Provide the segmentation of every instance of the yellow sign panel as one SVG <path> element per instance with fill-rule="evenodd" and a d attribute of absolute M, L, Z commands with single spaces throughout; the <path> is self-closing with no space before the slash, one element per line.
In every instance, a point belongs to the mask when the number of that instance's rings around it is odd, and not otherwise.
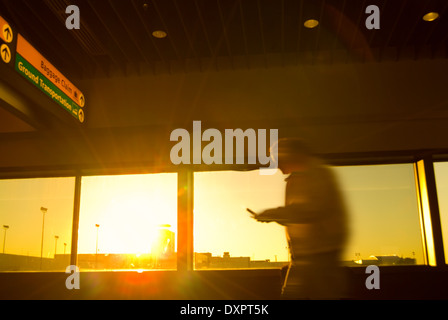
<path fill-rule="evenodd" d="M 40 72 L 77 104 L 81 107 L 84 107 L 85 103 L 85 99 L 81 91 L 77 88 L 64 76 L 46 59 L 27 41 L 18 33 L 17 44 L 17 52 L 35 68 Z"/>
<path fill-rule="evenodd" d="M 11 60 L 11 52 L 9 48 L 6 44 L 2 44 L 0 48 L 0 52 L 2 60 L 6 63 L 9 63 Z"/>
<path fill-rule="evenodd" d="M 0 28 L 1 34 L 0 32 L 0 37 L 3 41 L 7 43 L 11 43 L 13 39 L 13 33 L 12 29 L 8 23 L 0 16 Z"/>

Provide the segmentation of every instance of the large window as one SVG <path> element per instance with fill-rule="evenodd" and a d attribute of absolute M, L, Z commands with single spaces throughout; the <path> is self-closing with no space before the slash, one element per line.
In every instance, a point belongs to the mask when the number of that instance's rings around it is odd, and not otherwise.
<path fill-rule="evenodd" d="M 418 205 L 413 163 L 392 165 L 352 166 L 336 167 L 335 169 L 345 196 L 351 222 L 350 239 L 346 249 L 344 260 L 350 265 L 381 264 L 391 265 L 414 264 L 425 264 L 424 258 Z"/>
<path fill-rule="evenodd" d="M 255 222 L 247 212 L 246 207 L 256 211 L 284 205 L 285 183 L 283 174 L 278 171 L 274 176 L 260 176 L 258 171 L 244 172 L 203 172 L 195 174 L 194 221 L 194 247 L 196 268 L 233 268 L 278 267 L 288 262 L 288 252 L 284 228 L 277 224 L 264 224 Z M 349 215 L 350 235 L 343 258 L 345 265 L 354 266 L 375 264 L 380 265 L 402 265 L 425 264 L 423 249 L 414 168 L 412 164 L 393 165 L 351 166 L 333 168 L 338 179 L 346 202 Z"/>
<path fill-rule="evenodd" d="M 196 269 L 211 268 L 254 268 L 277 267 L 284 265 L 288 260 L 288 252 L 284 229 L 281 225 L 257 223 L 246 210 L 247 207 L 256 212 L 268 208 L 282 206 L 284 202 L 285 186 L 284 176 L 278 171 L 274 176 L 261 176 L 258 170 L 245 172 L 226 171 L 220 172 L 200 172 L 194 174 L 194 239 L 195 265 Z"/>
<path fill-rule="evenodd" d="M 177 261 L 177 210 L 178 190 L 176 173 L 82 177 L 78 237 L 78 265 L 81 270 L 140 269 L 175 269 Z M 257 223 L 245 209 L 249 208 L 256 212 L 284 205 L 286 178 L 278 169 L 275 175 L 260 175 L 258 170 L 240 171 L 196 172 L 194 176 L 194 224 L 193 228 L 194 262 L 195 269 L 248 268 L 277 268 L 289 263 L 289 254 L 284 227 L 276 223 Z M 417 189 L 413 164 L 396 164 L 392 165 L 344 166 L 333 168 L 342 188 L 350 218 L 350 236 L 343 258 L 345 265 L 356 266 L 370 264 L 391 265 L 425 264 Z M 0 180 L 0 225 L 2 229 L 2 243 L 0 258 L 0 271 L 45 270 L 64 270 L 70 264 L 75 178 L 57 178 Z M 435 168 L 445 248 L 448 248 L 448 202 L 444 196 L 448 191 L 448 163 L 437 163 Z"/>
<path fill-rule="evenodd" d="M 438 196 L 440 216 L 442 230 L 443 242 L 445 257 L 445 261 L 448 265 L 448 162 L 441 162 L 433 164 L 434 166 Z"/>
<path fill-rule="evenodd" d="M 78 241 L 78 264 L 81 270 L 98 269 L 176 269 L 177 204 L 177 174 L 144 174 L 137 175 L 99 176 L 83 177 L 81 187 L 81 200 Z"/>
<path fill-rule="evenodd" d="M 72 224 L 74 197 L 74 178 L 41 178 L 35 179 L 0 180 L 0 222 L 2 229 L 2 244 L 0 258 L 0 271 L 49 271 L 64 270 L 70 263 Z"/>

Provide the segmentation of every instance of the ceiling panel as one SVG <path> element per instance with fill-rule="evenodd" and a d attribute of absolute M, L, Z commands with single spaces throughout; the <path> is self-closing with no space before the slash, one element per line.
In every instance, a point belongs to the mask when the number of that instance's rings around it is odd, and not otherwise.
<path fill-rule="evenodd" d="M 390 60 L 447 58 L 448 24 L 445 16 L 448 12 L 448 2 L 443 0 L 422 1 L 418 0 L 399 1 L 395 0 L 367 1 L 339 0 L 173 0 L 110 0 L 106 1 L 80 0 L 0 0 L 0 14 L 17 27 L 19 31 L 62 71 L 74 76 L 85 77 L 109 76 L 119 72 L 124 74 L 148 72 L 159 73 L 179 71 L 202 71 L 205 64 L 219 68 L 217 61 L 225 61 L 233 68 L 242 67 L 234 61 L 242 58 L 246 63 L 244 67 L 256 66 L 256 62 L 262 60 L 266 68 L 276 59 L 286 64 L 324 62 L 375 61 Z M 76 4 L 81 10 L 81 30 L 67 30 L 64 23 L 67 16 L 64 9 L 70 4 Z M 366 7 L 373 4 L 380 8 L 381 22 L 379 30 L 369 30 L 365 27 Z M 423 21 L 422 16 L 431 10 L 440 13 L 440 18 L 433 22 Z M 304 21 L 311 18 L 319 21 L 319 26 L 309 30 L 303 26 Z M 161 39 L 153 37 L 153 32 L 159 30 L 166 32 L 168 37 Z"/>

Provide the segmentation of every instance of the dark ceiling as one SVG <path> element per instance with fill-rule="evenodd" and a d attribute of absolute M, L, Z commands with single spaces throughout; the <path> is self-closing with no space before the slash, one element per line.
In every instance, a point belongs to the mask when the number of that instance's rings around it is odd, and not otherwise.
<path fill-rule="evenodd" d="M 448 34 L 448 1 L 394 0 L 373 1 L 345 0 L 163 0 L 0 0 L 0 14 L 21 33 L 62 72 L 74 77 L 88 78 L 115 74 L 184 72 L 217 69 L 264 67 L 303 63 L 332 63 L 337 62 L 448 58 Z M 65 26 L 66 15 L 65 10 L 69 4 L 75 4 L 80 8 L 81 30 L 68 30 Z M 365 25 L 367 5 L 378 5 L 380 12 L 380 30 L 368 30 Z M 422 16 L 429 11 L 439 12 L 440 18 L 432 22 L 423 21 Z M 311 18 L 318 19 L 319 27 L 309 30 L 303 26 L 304 21 Z M 152 32 L 160 29 L 167 33 L 167 37 L 162 39 L 154 38 Z"/>

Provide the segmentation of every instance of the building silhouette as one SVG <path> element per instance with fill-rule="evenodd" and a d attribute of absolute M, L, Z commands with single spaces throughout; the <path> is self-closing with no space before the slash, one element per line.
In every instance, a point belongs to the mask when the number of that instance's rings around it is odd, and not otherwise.
<path fill-rule="evenodd" d="M 237 269 L 246 268 L 280 268 L 286 265 L 288 262 L 285 261 L 281 262 L 271 262 L 270 259 L 260 260 L 251 260 L 249 256 L 232 257 L 229 252 L 224 252 L 222 257 L 220 256 L 214 256 L 210 253 L 199 253 L 195 252 L 195 269 L 220 269 L 233 268 Z"/>
<path fill-rule="evenodd" d="M 408 257 L 400 257 L 397 255 L 372 255 L 366 259 L 362 259 L 347 261 L 343 261 L 343 266 L 363 266 L 374 265 L 382 266 L 405 265 L 416 265 L 416 259 Z"/>

